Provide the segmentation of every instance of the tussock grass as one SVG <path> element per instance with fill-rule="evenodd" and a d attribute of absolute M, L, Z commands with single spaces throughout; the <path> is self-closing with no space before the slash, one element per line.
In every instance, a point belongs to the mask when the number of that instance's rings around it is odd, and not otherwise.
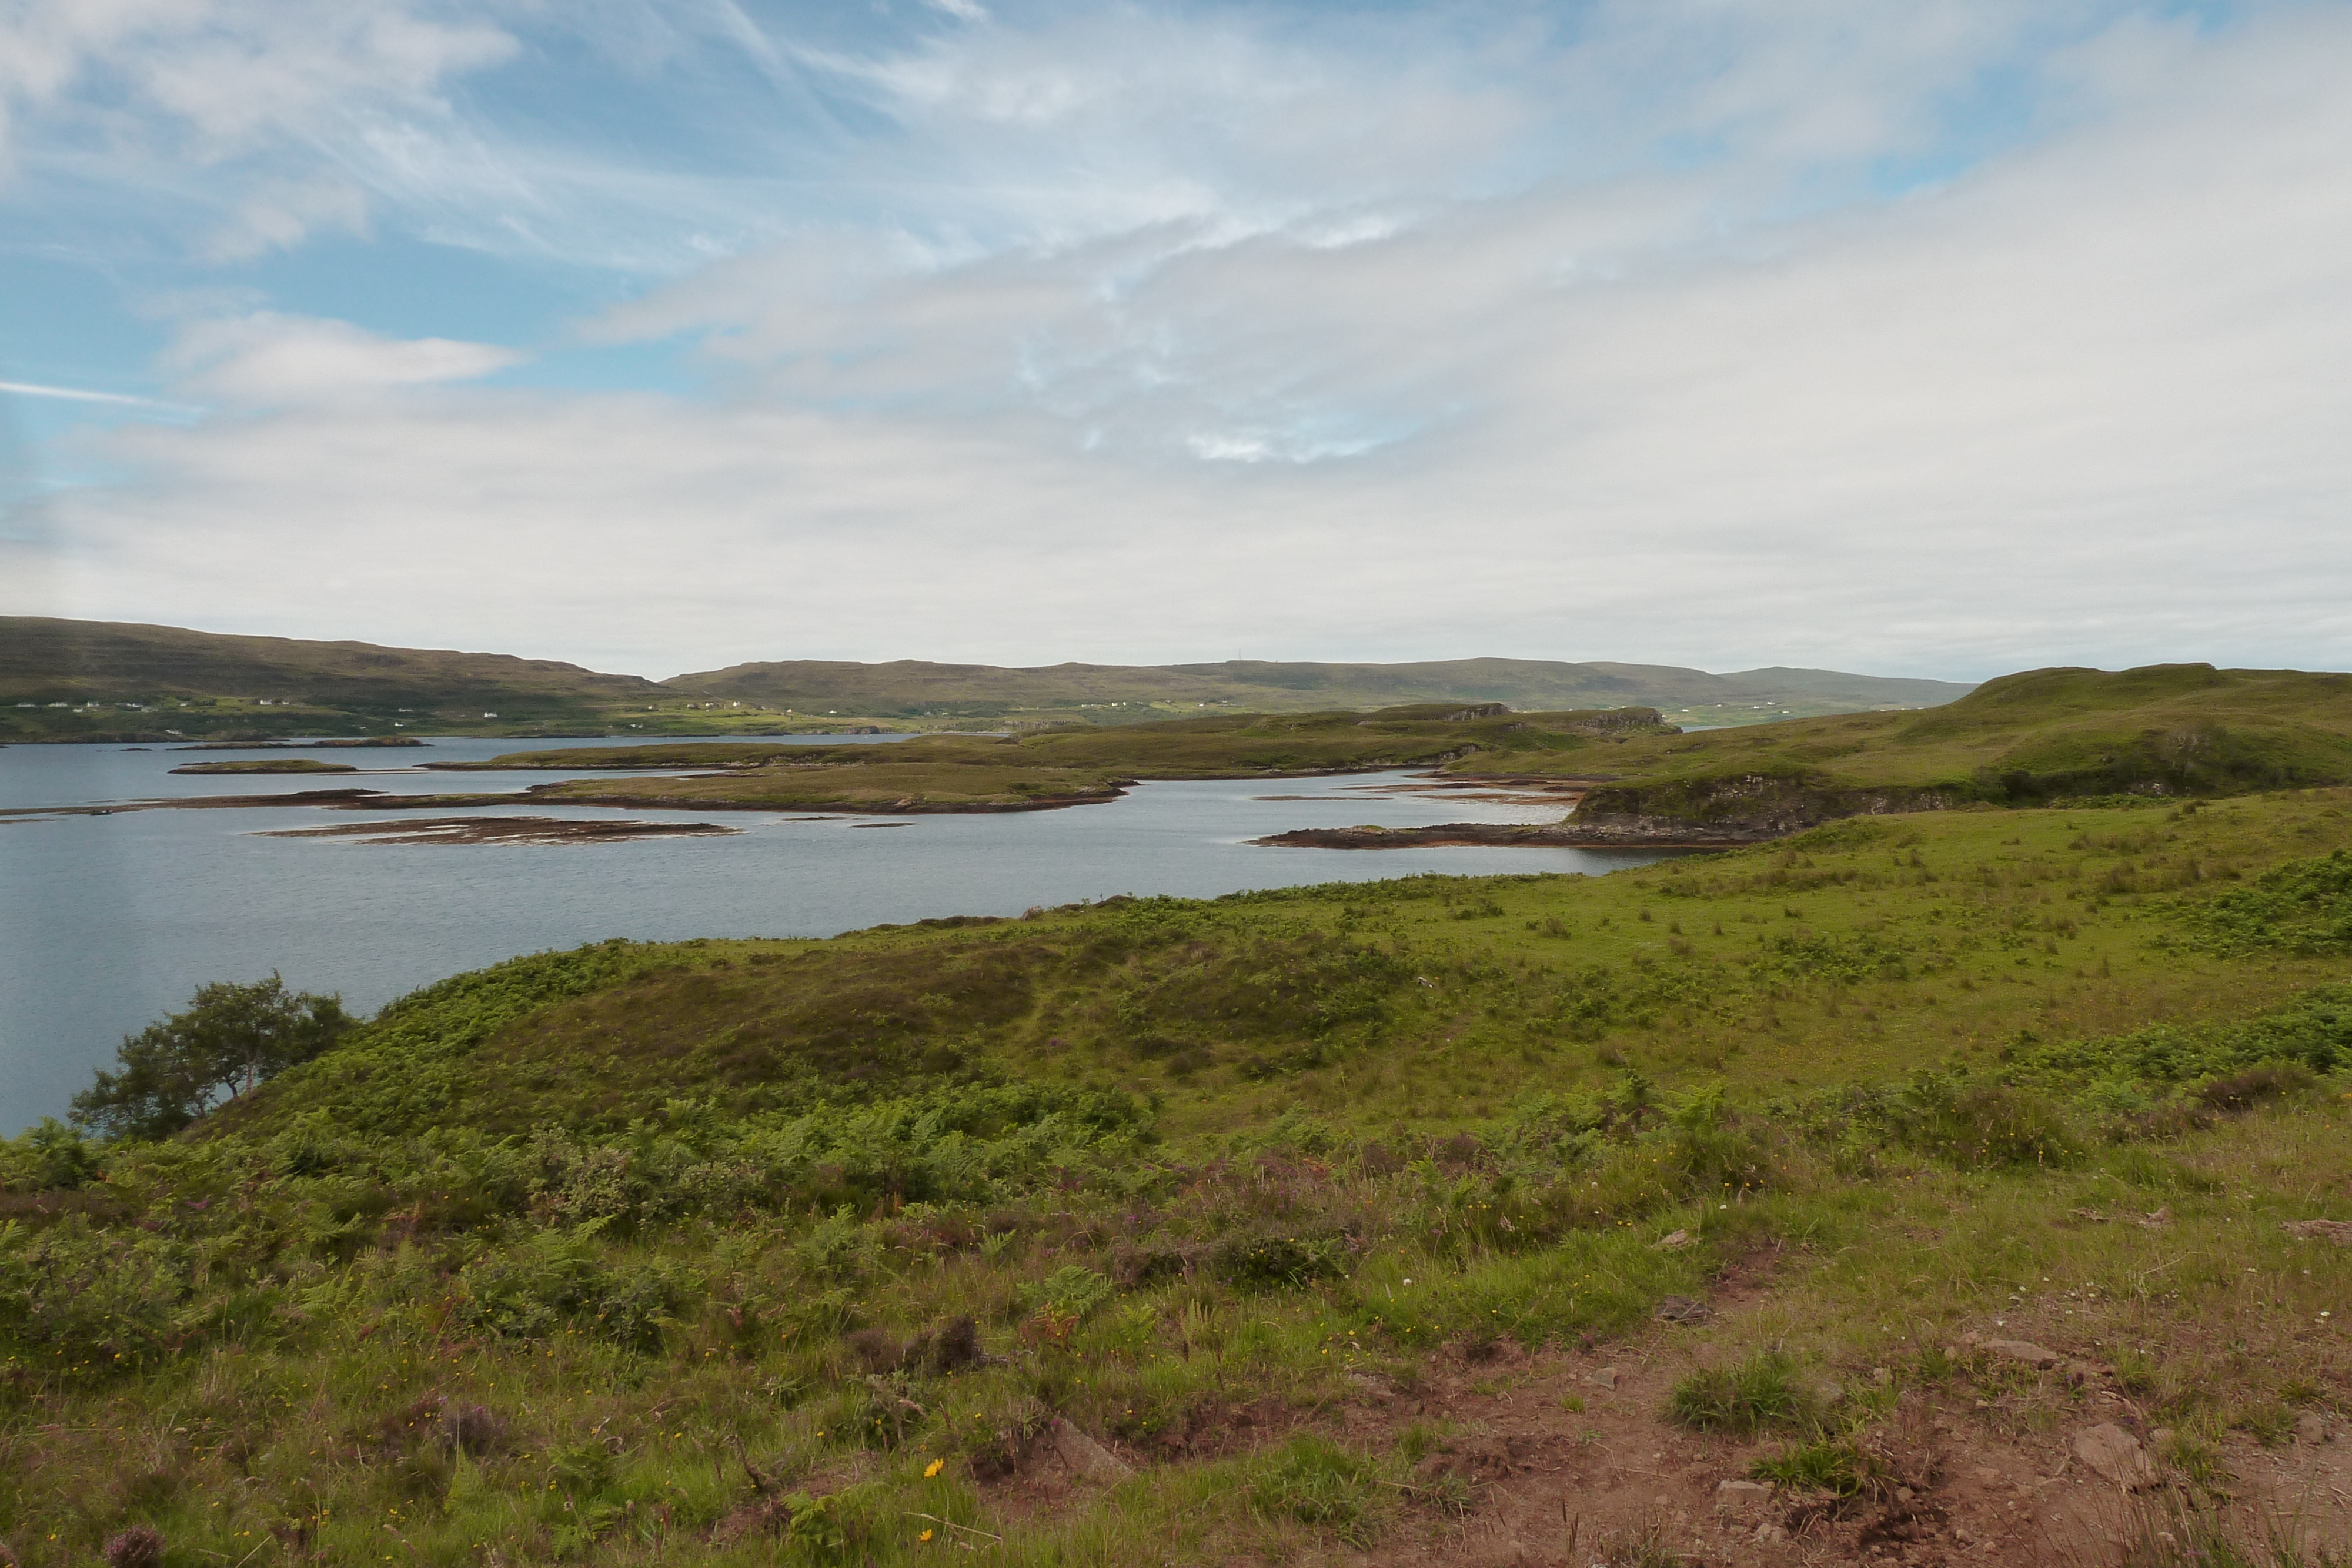
<path fill-rule="evenodd" d="M 1726 1432 L 1747 1437 L 1769 1429 L 1794 1427 L 1809 1422 L 1816 1413 L 1816 1399 L 1802 1386 L 1797 1364 L 1784 1353 L 1764 1350 L 1728 1367 L 1701 1368 L 1678 1380 L 1670 1392 L 1666 1408 L 1673 1420 L 1697 1430 Z"/>

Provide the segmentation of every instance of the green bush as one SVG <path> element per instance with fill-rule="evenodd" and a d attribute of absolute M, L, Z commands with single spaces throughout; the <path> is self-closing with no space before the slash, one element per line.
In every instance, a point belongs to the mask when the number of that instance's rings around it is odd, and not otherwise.
<path fill-rule="evenodd" d="M 2352 852 L 2338 849 L 2326 856 L 2289 863 L 2265 873 L 2250 886 L 2231 889 L 2188 912 L 2194 946 L 2228 956 L 2260 951 L 2282 951 L 2303 955 L 2339 953 L 2352 947 Z"/>
<path fill-rule="evenodd" d="M 336 997 L 289 991 L 275 973 L 267 980 L 247 984 L 219 982 L 200 987 L 187 1009 L 125 1039 L 118 1052 L 119 1071 L 99 1071 L 92 1086 L 72 1097 L 74 1123 L 114 1137 L 159 1140 L 187 1126 L 220 1099 L 235 1099 L 287 1070 L 320 1056 L 355 1025 Z"/>
<path fill-rule="evenodd" d="M 1330 1236 L 1301 1236 L 1252 1232 L 1227 1236 L 1220 1240 L 1211 1254 L 1211 1266 L 1217 1278 L 1238 1287 L 1265 1290 L 1298 1288 L 1318 1280 L 1340 1278 L 1344 1273 L 1348 1249 L 1345 1238 Z"/>
<path fill-rule="evenodd" d="M 192 1291 L 192 1249 L 180 1242 L 142 1232 L 100 1229 L 79 1214 L 37 1232 L 14 1220 L 0 1222 L 0 1340 L 17 1345 L 42 1372 L 79 1376 L 133 1370 L 173 1353 L 197 1335 L 203 1318 L 185 1311 Z"/>
<path fill-rule="evenodd" d="M 692 1277 L 673 1262 L 660 1261 L 609 1266 L 603 1260 L 595 1234 L 599 1227 L 593 1222 L 569 1230 L 539 1232 L 517 1247 L 490 1255 L 463 1269 L 457 1316 L 467 1326 L 510 1338 L 539 1338 L 576 1324 L 615 1344 L 645 1353 L 660 1349 L 664 1330 L 677 1325 L 677 1312 L 696 1289 Z"/>
<path fill-rule="evenodd" d="M 46 1117 L 15 1139 L 0 1140 L 0 1189 L 20 1192 L 40 1192 L 79 1189 L 100 1171 L 103 1147 L 79 1130 L 51 1117 Z"/>

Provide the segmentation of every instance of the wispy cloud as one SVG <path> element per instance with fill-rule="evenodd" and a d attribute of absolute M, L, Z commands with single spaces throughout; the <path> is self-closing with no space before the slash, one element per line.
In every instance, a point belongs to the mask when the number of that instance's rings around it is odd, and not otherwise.
<path fill-rule="evenodd" d="M 178 408 L 182 406 L 142 396 L 89 390 L 17 382 L 0 381 L 0 393 L 79 402 L 156 408 Z"/>

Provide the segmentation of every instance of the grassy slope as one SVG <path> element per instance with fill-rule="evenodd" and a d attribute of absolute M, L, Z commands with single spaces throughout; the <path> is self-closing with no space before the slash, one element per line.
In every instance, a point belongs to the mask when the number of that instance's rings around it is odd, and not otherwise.
<path fill-rule="evenodd" d="M 1871 714 L 1793 721 L 1737 730 L 1571 743 L 1552 758 L 1511 758 L 1512 768 L 1606 780 L 1616 788 L 1590 804 L 1598 809 L 1673 808 L 1718 782 L 1762 773 L 1827 789 L 1940 789 L 1951 800 L 2022 800 L 2144 790 L 2194 794 L 2352 779 L 2352 674 L 2215 669 L 2200 664 L 2158 666 L 2118 673 L 2058 668 L 2002 677 L 1943 707 L 1915 714 Z M 1487 759 L 1472 758 L 1454 765 L 1460 771 L 1480 771 Z"/>
<path fill-rule="evenodd" d="M 225 635 L 161 626 L 90 622 L 33 617 L 0 617 L 0 735 L 75 737 L 173 730 L 192 737 L 226 732 L 280 735 L 389 730 L 405 709 L 407 727 L 481 729 L 483 710 L 495 710 L 508 726 L 602 725 L 608 711 L 677 701 L 674 693 L 638 677 L 602 674 L 563 663 L 499 654 L 388 648 L 360 643 Z M 59 701 L 113 705 L 87 712 L 49 708 Z"/>
<path fill-rule="evenodd" d="M 2089 1393 L 1946 1359 L 1960 1327 L 2004 1322 L 2121 1366 L 2187 1473 L 2221 1485 L 2232 1432 L 2277 1433 L 2298 1405 L 2352 1403 L 2352 1359 L 2318 1315 L 2352 1280 L 2352 1255 L 2285 1241 L 2274 1222 L 2324 1212 L 2352 1168 L 2335 1087 L 2200 1125 L 2184 1092 L 2250 1039 L 2238 1021 L 2344 977 L 2352 932 L 2342 873 L 2259 889 L 2262 872 L 2352 845 L 2352 794 L 2329 790 L 2204 808 L 1948 813 L 1838 824 L 1786 845 L 1585 878 L 1420 879 L 1192 901 L 1117 901 L 1014 921 L 936 922 L 820 941 L 604 945 L 457 977 L 397 1005 L 343 1048 L 215 1116 L 190 1143 L 88 1154 L 29 1138 L 0 1154 L 12 1228 L 0 1232 L 0 1531 L 29 1561 L 85 1561 L 106 1531 L 152 1520 L 192 1562 L 242 1558 L 268 1539 L 327 1561 L 770 1563 L 925 1561 L 945 1536 L 1008 1536 L 1004 1562 L 1060 1563 L 1344 1555 L 1343 1541 L 1443 1531 L 1449 1496 L 1415 1490 L 1414 1457 L 1468 1430 L 1366 1424 L 1360 1373 L 1410 1386 L 1437 1374 L 1437 1343 L 1642 1334 L 1649 1304 L 1759 1256 L 1782 1259 L 1768 1301 L 1719 1331 L 1722 1359 L 1769 1341 L 1855 1384 L 1885 1365 L 1897 1388 L 1977 1387 L 1979 1427 L 2070 1419 Z M 1135 1480 L 1045 1507 L 1016 1458 L 1051 1412 L 1156 1459 Z M 929 1330 L 968 1312 L 992 1360 L 942 1373 Z M 2324 1000 L 2273 1034 L 2334 1042 L 2352 1003 Z M 1972 1072 L 1890 1097 L 1853 1089 L 1963 1065 Z M 2080 1218 L 2165 1207 L 2161 1232 Z"/>

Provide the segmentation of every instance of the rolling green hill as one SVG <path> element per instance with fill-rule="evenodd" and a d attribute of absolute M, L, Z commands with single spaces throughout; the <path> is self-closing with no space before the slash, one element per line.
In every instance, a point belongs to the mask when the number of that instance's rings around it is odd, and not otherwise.
<path fill-rule="evenodd" d="M 2219 669 L 2200 664 L 2150 666 L 2116 673 L 2066 667 L 2021 673 L 1987 683 L 1956 702 L 1924 713 L 1847 715 L 1702 733 L 1565 740 L 1543 757 L 1511 756 L 1512 769 L 1591 780 L 1579 820 L 1752 821 L 1780 833 L 1856 812 L 1978 803 L 2027 804 L 2061 797 L 2209 795 L 2352 780 L 2352 674 Z M 1492 759 L 1475 755 L 1451 764 L 1455 771 L 1483 771 Z"/>
<path fill-rule="evenodd" d="M 1111 725 L 1214 708 L 1269 712 L 1370 708 L 1411 702 L 1503 702 L 1517 707 L 1674 706 L 1677 723 L 1751 723 L 1790 715 L 1942 703 L 1968 689 L 1961 685 L 1776 668 L 1724 676 L 1670 667 L 1479 659 L 1401 665 L 1237 663 L 1156 668 L 1073 664 L 1023 671 L 905 661 L 878 664 L 803 662 L 746 665 L 657 683 L 545 660 L 27 617 L 0 617 L 0 738 L 165 740 L 415 731 L 478 735 L 642 735 L 1030 727 L 1061 721 Z"/>
<path fill-rule="evenodd" d="M 603 733 L 619 710 L 678 702 L 675 693 L 638 677 L 596 674 L 568 664 L 498 654 L 389 648 L 359 643 L 226 635 L 166 627 L 25 617 L 0 617 L 0 737 L 77 739 L 390 733 L 399 727 L 441 733 L 530 733 L 554 728 Z"/>
<path fill-rule="evenodd" d="M 900 661 L 880 664 L 800 661 L 750 664 L 676 677 L 667 684 L 684 691 L 820 713 L 829 710 L 915 718 L 998 717 L 1017 714 L 1073 716 L 1097 723 L 1127 722 L 1202 706 L 1270 714 L 1366 708 L 1426 702 L 1500 702 L 1517 709 L 1541 711 L 1645 706 L 1664 709 L 1678 723 L 1741 723 L 1801 715 L 1887 707 L 1922 707 L 1950 701 L 1970 688 L 1961 683 L 1885 678 L 1776 667 L 1722 675 L 1671 666 L 1480 658 L 1389 664 L 1243 661 L 1160 666 L 1065 664 L 1033 669 Z"/>

